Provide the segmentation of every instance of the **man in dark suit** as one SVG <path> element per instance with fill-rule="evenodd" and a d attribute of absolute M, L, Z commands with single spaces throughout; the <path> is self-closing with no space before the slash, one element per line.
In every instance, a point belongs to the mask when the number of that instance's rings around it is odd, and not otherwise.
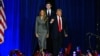
<path fill-rule="evenodd" d="M 49 19 L 49 22 L 55 14 L 53 10 L 51 9 L 52 5 L 48 2 L 47 4 L 46 2 L 46 13 Z"/>
<path fill-rule="evenodd" d="M 47 4 L 46 2 L 46 13 L 48 18 L 49 24 L 49 38 L 47 40 L 47 51 L 52 53 L 53 52 L 52 49 L 53 49 L 52 46 L 52 41 L 51 34 L 52 36 L 51 32 L 52 28 L 52 24 L 50 24 L 50 22 L 55 14 L 53 10 L 51 9 L 52 5 L 48 2 Z"/>
<path fill-rule="evenodd" d="M 52 32 L 53 36 L 52 34 L 53 46 L 53 52 L 54 56 L 58 56 L 58 54 L 63 45 L 62 46 L 64 37 L 68 37 L 68 33 L 66 23 L 66 21 L 64 17 L 62 17 L 62 10 L 61 9 L 57 9 L 56 14 L 56 15 L 53 20 L 52 19 L 50 23 L 54 26 L 52 26 Z"/>

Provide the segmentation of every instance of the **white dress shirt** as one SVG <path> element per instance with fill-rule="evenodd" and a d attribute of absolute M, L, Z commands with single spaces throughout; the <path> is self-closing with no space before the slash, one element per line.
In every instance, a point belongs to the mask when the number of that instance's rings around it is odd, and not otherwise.
<path fill-rule="evenodd" d="M 47 9 L 47 14 L 51 15 L 51 9 Z"/>

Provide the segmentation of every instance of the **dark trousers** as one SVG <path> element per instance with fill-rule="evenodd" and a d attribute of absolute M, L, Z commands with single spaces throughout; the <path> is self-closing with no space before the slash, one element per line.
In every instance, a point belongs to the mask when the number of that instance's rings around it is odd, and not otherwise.
<path fill-rule="evenodd" d="M 51 34 L 52 36 L 51 30 L 52 32 L 52 26 L 53 25 L 49 24 L 49 38 L 47 38 L 47 51 L 51 53 L 53 53 L 53 46 L 52 41 L 52 37 Z"/>
<path fill-rule="evenodd" d="M 61 49 L 63 45 L 62 46 L 63 42 L 63 38 L 64 38 L 62 34 L 62 33 L 59 32 L 56 38 L 54 39 L 53 40 L 53 56 L 58 56 L 58 54 Z"/>
<path fill-rule="evenodd" d="M 47 51 L 51 53 L 53 53 L 52 48 L 53 50 L 52 43 L 52 38 L 50 37 L 48 38 L 47 39 Z"/>

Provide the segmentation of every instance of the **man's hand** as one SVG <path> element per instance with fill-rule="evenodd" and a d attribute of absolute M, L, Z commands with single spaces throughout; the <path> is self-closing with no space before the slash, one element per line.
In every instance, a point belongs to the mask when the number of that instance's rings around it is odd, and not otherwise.
<path fill-rule="evenodd" d="M 49 34 L 47 34 L 46 38 L 49 38 Z"/>
<path fill-rule="evenodd" d="M 68 37 L 68 34 L 65 34 L 65 37 Z"/>
<path fill-rule="evenodd" d="M 39 36 L 36 32 L 36 36 L 38 39 Z"/>
<path fill-rule="evenodd" d="M 50 23 L 51 25 L 54 21 L 54 19 L 51 19 Z"/>

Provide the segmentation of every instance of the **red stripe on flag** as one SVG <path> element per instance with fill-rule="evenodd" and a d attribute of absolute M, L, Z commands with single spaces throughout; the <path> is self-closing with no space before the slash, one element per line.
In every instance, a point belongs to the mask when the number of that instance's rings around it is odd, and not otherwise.
<path fill-rule="evenodd" d="M 2 0 L 0 1 L 0 3 L 1 1 L 3 6 L 0 6 L 0 43 L 1 45 L 4 41 L 4 30 L 7 28 L 6 23 L 6 17 L 4 11 L 4 5 Z"/>
<path fill-rule="evenodd" d="M 3 15 L 4 13 L 3 14 L 4 11 L 4 10 L 1 6 L 0 13 L 0 14 L 3 18 L 6 23 L 5 16 Z"/>
<path fill-rule="evenodd" d="M 4 34 L 0 28 L 0 33 L 3 37 L 4 35 Z M 3 41 L 0 37 L 0 42 L 2 42 Z"/>
<path fill-rule="evenodd" d="M 0 20 L 0 22 L 1 26 L 5 29 L 4 23 Z"/>
<path fill-rule="evenodd" d="M 4 34 L 0 28 L 0 33 L 3 37 Z"/>
<path fill-rule="evenodd" d="M 4 23 L 2 22 L 4 26 L 3 25 L 4 29 L 6 26 L 4 25 L 5 23 L 6 21 L 3 14 L 2 13 L 0 9 L 0 14 L 4 22 Z M 0 21 L 1 21 L 1 20 L 0 19 Z"/>
<path fill-rule="evenodd" d="M 2 39 L 0 37 L 0 42 L 2 42 Z"/>

